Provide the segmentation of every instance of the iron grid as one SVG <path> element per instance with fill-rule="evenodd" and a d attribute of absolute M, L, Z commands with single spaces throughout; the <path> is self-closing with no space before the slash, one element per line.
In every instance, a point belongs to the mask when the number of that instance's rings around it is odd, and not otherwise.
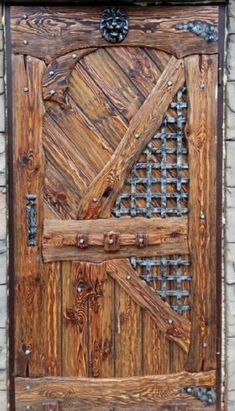
<path fill-rule="evenodd" d="M 127 178 L 124 191 L 119 196 L 112 211 L 116 217 L 120 217 L 124 215 L 137 216 L 145 216 L 150 218 L 154 215 L 159 215 L 163 217 L 175 215 L 176 216 L 181 216 L 188 213 L 188 191 L 187 187 L 189 183 L 188 170 L 188 152 L 185 140 L 185 131 L 187 102 L 185 101 L 186 87 L 182 87 L 177 93 L 176 100 L 171 103 L 167 114 L 164 119 L 160 131 L 152 139 L 143 152 L 144 160 L 139 159 L 132 168 L 130 176 Z"/>
<path fill-rule="evenodd" d="M 176 256 L 172 256 L 168 258 L 164 256 L 156 258 L 154 257 L 141 258 L 131 257 L 131 263 L 134 269 L 139 273 L 140 277 L 144 280 L 154 289 L 155 293 L 161 297 L 164 301 L 168 302 L 173 309 L 180 314 L 190 310 L 189 298 L 191 293 L 191 282 L 192 278 L 188 268 L 192 264 L 188 258 L 183 258 L 178 255 Z"/>

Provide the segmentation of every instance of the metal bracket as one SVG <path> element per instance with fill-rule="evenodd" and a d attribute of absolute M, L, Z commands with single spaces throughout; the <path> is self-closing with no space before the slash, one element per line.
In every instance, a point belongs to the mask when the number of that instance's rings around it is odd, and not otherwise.
<path fill-rule="evenodd" d="M 26 194 L 27 203 L 26 207 L 27 225 L 27 229 L 28 237 L 27 242 L 28 246 L 33 247 L 37 245 L 37 239 L 36 241 L 37 233 L 37 217 L 36 202 L 37 196 L 34 194 L 28 194 L 27 196 Z"/>
<path fill-rule="evenodd" d="M 120 248 L 120 234 L 116 232 L 110 231 L 112 232 L 105 232 L 104 235 L 104 251 L 109 252 L 115 252 L 119 250 Z"/>
<path fill-rule="evenodd" d="M 147 239 L 147 234 L 142 233 L 138 233 L 136 237 L 136 246 L 140 248 L 142 248 L 146 247 L 148 242 Z"/>
<path fill-rule="evenodd" d="M 218 28 L 217 26 L 210 23 L 198 20 L 193 20 L 195 21 L 190 21 L 186 23 L 179 23 L 174 27 L 178 30 L 186 30 L 193 33 L 198 36 L 202 38 L 209 43 L 215 42 L 218 41 Z"/>
<path fill-rule="evenodd" d="M 212 405 L 216 403 L 216 392 L 215 388 L 211 387 L 186 387 L 178 391 L 190 395 L 199 400 L 205 405 L 207 406 Z"/>
<path fill-rule="evenodd" d="M 59 411 L 59 402 L 55 400 L 56 401 L 50 400 L 43 402 L 42 405 L 42 411 Z"/>
<path fill-rule="evenodd" d="M 77 237 L 77 247 L 83 249 L 88 247 L 88 234 L 78 234 Z"/>

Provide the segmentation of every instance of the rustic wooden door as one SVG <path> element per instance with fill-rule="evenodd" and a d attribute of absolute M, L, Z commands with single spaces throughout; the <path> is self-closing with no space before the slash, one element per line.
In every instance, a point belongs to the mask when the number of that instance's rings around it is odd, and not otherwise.
<path fill-rule="evenodd" d="M 218 36 L 218 7 L 115 7 L 29 7 L 11 6 L 9 12 L 12 94 L 12 128 L 14 191 L 14 212 L 15 318 L 14 373 L 16 410 L 100 411 L 149 410 L 193 411 L 216 408 L 217 327 L 216 284 L 216 187 Z"/>

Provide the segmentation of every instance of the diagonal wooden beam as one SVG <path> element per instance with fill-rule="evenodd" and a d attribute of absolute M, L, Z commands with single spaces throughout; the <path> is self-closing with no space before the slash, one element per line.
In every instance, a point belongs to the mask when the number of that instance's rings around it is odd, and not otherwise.
<path fill-rule="evenodd" d="M 118 283 L 136 303 L 146 310 L 151 317 L 156 323 L 160 330 L 165 334 L 167 338 L 176 342 L 184 351 L 188 352 L 190 340 L 190 322 L 186 319 L 173 311 L 167 303 L 154 293 L 153 289 L 142 280 L 131 266 L 129 260 L 124 259 L 122 260 L 112 260 L 107 262 L 107 272 L 112 278 L 118 282 Z"/>
<path fill-rule="evenodd" d="M 183 85 L 185 80 L 184 73 L 183 61 L 172 57 L 158 81 L 147 99 L 133 118 L 127 131 L 110 160 L 102 170 L 95 178 L 85 194 L 79 206 L 78 215 L 78 219 L 84 219 L 107 218 L 110 214 L 110 210 L 120 191 L 123 185 L 128 171 L 161 125 L 163 117 L 166 112 L 169 105 L 179 88 Z"/>

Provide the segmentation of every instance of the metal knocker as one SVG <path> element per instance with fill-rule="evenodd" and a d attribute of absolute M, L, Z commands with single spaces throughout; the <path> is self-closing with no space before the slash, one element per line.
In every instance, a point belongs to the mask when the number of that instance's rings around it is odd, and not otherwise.
<path fill-rule="evenodd" d="M 129 28 L 129 22 L 127 14 L 121 9 L 113 7 L 114 8 L 105 9 L 102 14 L 100 24 L 100 30 L 102 35 L 105 40 L 111 43 L 119 43 L 123 41 L 127 35 Z"/>

